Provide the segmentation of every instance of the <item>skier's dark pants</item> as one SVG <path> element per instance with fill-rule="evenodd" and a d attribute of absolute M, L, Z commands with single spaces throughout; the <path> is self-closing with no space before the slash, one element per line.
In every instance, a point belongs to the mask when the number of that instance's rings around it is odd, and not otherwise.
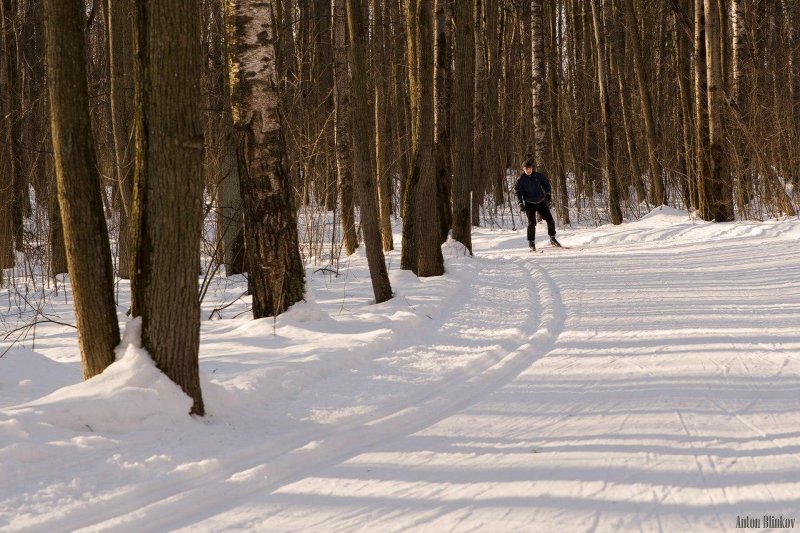
<path fill-rule="evenodd" d="M 555 221 L 546 203 L 542 202 L 535 204 L 526 202 L 526 207 L 525 212 L 528 218 L 527 235 L 528 241 L 532 243 L 535 239 L 536 217 L 537 212 L 546 221 L 548 230 L 548 235 L 552 237 L 556 235 Z"/>

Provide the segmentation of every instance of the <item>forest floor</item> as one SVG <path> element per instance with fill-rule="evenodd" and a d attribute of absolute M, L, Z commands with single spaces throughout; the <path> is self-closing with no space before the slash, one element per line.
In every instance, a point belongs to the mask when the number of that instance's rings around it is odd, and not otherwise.
<path fill-rule="evenodd" d="M 398 251 L 387 256 L 395 298 L 374 306 L 363 251 L 341 262 L 338 272 L 309 268 L 308 299 L 277 319 L 251 320 L 246 297 L 209 316 L 245 291 L 241 278 L 216 278 L 203 304 L 200 363 L 207 417 L 187 417 L 190 400 L 158 371 L 136 344 L 136 323 L 128 323 L 128 344 L 102 375 L 82 383 L 75 329 L 55 323 L 39 324 L 35 334 L 0 358 L 0 531 L 350 531 L 503 531 L 734 530 L 743 519 L 800 519 L 800 219 L 712 224 L 690 219 L 685 213 L 665 208 L 625 225 L 559 230 L 559 240 L 571 249 L 529 254 L 523 231 L 475 229 L 473 258 L 451 242 L 444 246 L 447 275 L 422 280 L 400 270 Z M 73 319 L 68 289 L 41 311 L 66 323 Z M 2 291 L 0 312 L 13 319 L 11 291 Z M 128 288 L 121 285 L 119 313 L 123 322 Z M 540 224 L 538 242 L 545 246 L 544 226 Z"/>

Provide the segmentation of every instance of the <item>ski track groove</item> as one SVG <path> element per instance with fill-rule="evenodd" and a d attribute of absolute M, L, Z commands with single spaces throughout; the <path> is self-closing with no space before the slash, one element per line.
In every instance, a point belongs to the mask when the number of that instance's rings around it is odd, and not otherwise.
<path fill-rule="evenodd" d="M 522 259 L 481 258 L 481 275 L 490 270 L 514 269 L 527 290 L 523 303 L 529 308 L 538 299 L 538 322 L 533 326 L 527 323 L 537 318 L 534 313 L 529 313 L 521 343 L 506 350 L 499 358 L 490 356 L 450 373 L 446 379 L 425 387 L 421 391 L 406 398 L 402 405 L 386 408 L 350 419 L 334 430 L 326 428 L 314 433 L 302 432 L 280 439 L 276 452 L 275 442 L 229 455 L 222 460 L 229 465 L 215 472 L 190 475 L 182 479 L 166 478 L 157 483 L 139 487 L 104 500 L 102 504 L 57 517 L 59 527 L 67 526 L 70 530 L 95 531 L 141 528 L 160 530 L 188 527 L 251 494 L 272 492 L 323 469 L 340 463 L 380 443 L 415 433 L 475 403 L 512 380 L 537 360 L 551 351 L 564 325 L 566 314 L 558 286 L 543 267 Z M 224 486 L 236 474 L 259 468 L 263 471 L 261 477 L 238 485 Z M 467 300 L 472 291 L 467 286 L 459 295 L 461 300 Z M 312 450 L 304 449 L 305 444 L 322 441 Z M 444 327 L 450 317 L 444 316 L 438 323 L 439 328 Z M 285 456 L 280 465 L 270 465 L 270 461 Z M 402 351 L 409 346 L 395 346 L 394 352 Z M 39 523 L 32 527 L 40 529 L 48 523 Z"/>

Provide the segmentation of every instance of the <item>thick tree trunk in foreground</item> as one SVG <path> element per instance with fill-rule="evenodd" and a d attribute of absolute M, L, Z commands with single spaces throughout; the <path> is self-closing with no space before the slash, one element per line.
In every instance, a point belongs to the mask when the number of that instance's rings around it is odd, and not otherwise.
<path fill-rule="evenodd" d="M 138 49 L 136 75 L 136 163 L 132 204 L 132 229 L 134 265 L 131 272 L 132 315 L 142 317 L 142 344 L 160 369 L 193 399 L 192 414 L 204 415 L 204 407 L 200 387 L 198 362 L 200 311 L 198 296 L 198 266 L 203 207 L 202 150 L 203 146 L 200 83 L 202 72 L 200 3 L 192 0 L 138 0 L 136 7 L 135 43 Z"/>
<path fill-rule="evenodd" d="M 305 269 L 300 255 L 296 213 L 285 165 L 286 151 L 279 111 L 280 97 L 276 59 L 277 26 L 271 4 L 254 0 L 238 0 L 232 3 L 228 26 L 230 31 L 229 48 L 234 120 L 239 137 L 242 166 L 240 176 L 245 217 L 247 264 L 253 295 L 253 316 L 259 318 L 278 315 L 303 298 L 305 287 Z"/>
<path fill-rule="evenodd" d="M 84 0 L 44 0 L 46 52 L 53 138 L 59 199 L 65 236 L 66 252 L 73 292 L 84 379 L 89 378 L 100 373 L 115 360 L 114 349 L 119 343 L 119 328 L 114 300 L 112 263 L 90 124 L 86 78 L 84 27 Z"/>

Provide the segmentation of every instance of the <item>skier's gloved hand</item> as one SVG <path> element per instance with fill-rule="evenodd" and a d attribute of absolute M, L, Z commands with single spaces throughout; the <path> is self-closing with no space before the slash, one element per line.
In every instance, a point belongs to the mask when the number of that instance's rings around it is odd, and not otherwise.
<path fill-rule="evenodd" d="M 525 212 L 526 210 L 525 202 L 518 202 L 518 205 L 521 212 Z"/>
<path fill-rule="evenodd" d="M 545 202 L 549 210 L 552 206 L 552 198 L 550 194 L 546 194 L 545 198 Z"/>

